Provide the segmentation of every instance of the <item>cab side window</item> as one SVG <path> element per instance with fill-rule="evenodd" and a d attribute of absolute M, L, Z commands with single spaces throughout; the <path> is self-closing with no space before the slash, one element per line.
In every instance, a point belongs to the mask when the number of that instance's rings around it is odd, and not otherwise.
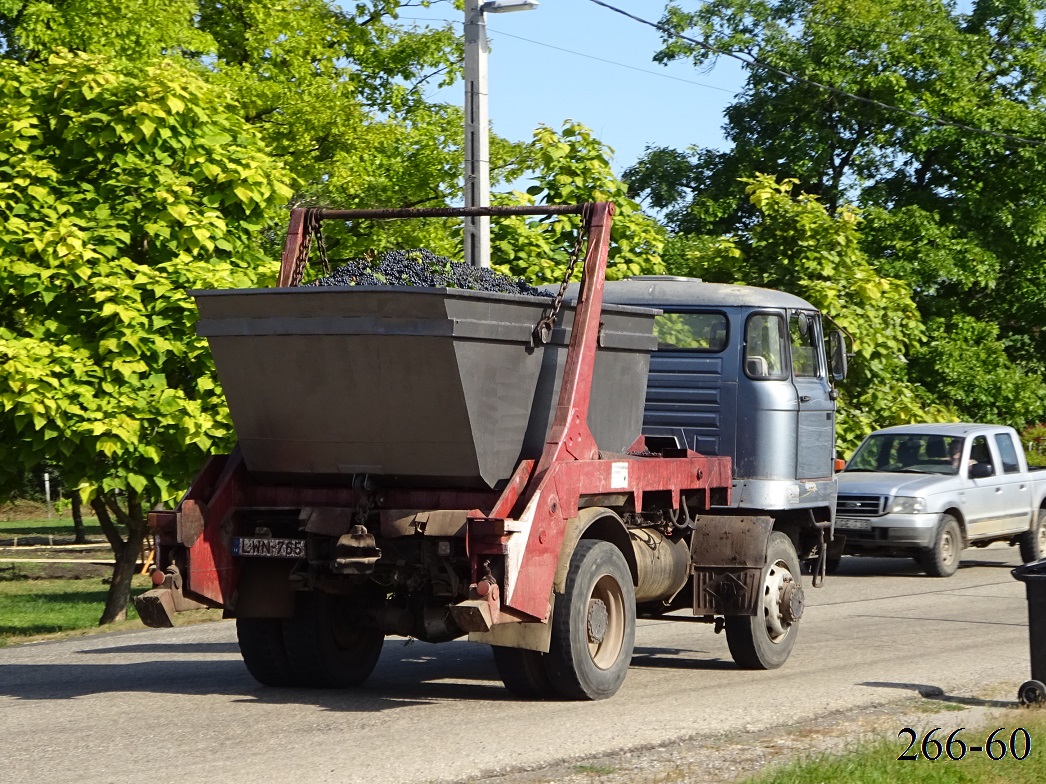
<path fill-rule="evenodd" d="M 992 476 L 997 473 L 986 436 L 978 436 L 973 439 L 971 448 L 970 459 L 976 463 L 981 463 L 989 465 L 992 469 Z"/>
<path fill-rule="evenodd" d="M 808 314 L 799 312 L 792 315 L 789 322 L 789 332 L 793 373 L 797 377 L 817 377 L 821 375 L 819 366 L 815 322 Z"/>
<path fill-rule="evenodd" d="M 1018 456 L 1011 437 L 1008 433 L 999 433 L 995 435 L 996 444 L 1002 463 L 1004 474 L 1019 473 L 1020 467 Z"/>
<path fill-rule="evenodd" d="M 746 375 L 754 379 L 787 379 L 787 367 L 785 362 L 786 338 L 784 320 L 779 314 L 757 313 L 748 316 L 745 333 L 744 368 Z"/>
<path fill-rule="evenodd" d="M 659 350 L 688 350 L 708 352 L 720 352 L 726 347 L 728 340 L 728 324 L 726 315 L 716 312 L 696 313 L 664 313 L 655 317 L 654 332 L 657 338 Z"/>

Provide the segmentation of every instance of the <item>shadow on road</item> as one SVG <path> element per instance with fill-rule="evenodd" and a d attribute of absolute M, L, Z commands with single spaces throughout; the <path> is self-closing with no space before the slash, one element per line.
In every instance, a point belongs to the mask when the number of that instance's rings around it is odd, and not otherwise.
<path fill-rule="evenodd" d="M 239 654 L 239 649 L 237 644 L 233 642 L 209 642 L 205 643 L 178 643 L 164 644 L 160 643 L 142 644 L 83 650 L 77 653 L 84 655 L 103 654 L 162 654 L 166 655 L 183 654 Z"/>
<path fill-rule="evenodd" d="M 718 658 L 696 658 L 705 652 L 685 649 L 658 647 L 642 647 L 636 646 L 630 667 L 690 670 L 738 670 L 737 665 L 731 661 Z"/>
<path fill-rule="evenodd" d="M 913 558 L 905 556 L 888 557 L 866 556 L 848 556 L 843 557 L 832 576 L 887 576 L 921 577 L 931 580 L 939 580 L 942 578 L 930 577 Z M 1015 564 L 1001 561 L 962 557 L 959 567 L 961 571 L 978 567 L 984 567 L 1011 570 Z"/>
<path fill-rule="evenodd" d="M 864 682 L 857 685 L 878 688 L 901 689 L 915 691 L 921 697 L 928 700 L 973 707 L 1014 708 L 1021 707 L 1017 701 L 989 700 L 979 698 L 948 695 L 939 687 L 931 685 L 921 684 L 881 682 Z"/>
<path fill-rule="evenodd" d="M 408 645 L 388 641 L 374 673 L 364 686 L 349 691 L 263 687 L 250 676 L 240 658 L 235 643 L 221 642 L 132 644 L 101 649 L 72 651 L 68 659 L 52 663 L 0 663 L 0 695 L 23 700 L 65 700 L 97 694 L 132 693 L 179 696 L 186 695 L 227 695 L 233 702 L 249 704 L 288 704 L 313 705 L 325 710 L 348 712 L 369 712 L 449 700 L 504 702 L 512 699 L 498 678 L 489 649 L 458 643 L 445 644 L 440 654 L 429 654 L 420 643 Z M 74 660 L 86 654 L 122 655 L 121 661 L 109 663 L 85 663 Z M 194 655 L 228 654 L 228 658 L 192 661 Z M 149 661 L 135 660 L 148 655 Z"/>

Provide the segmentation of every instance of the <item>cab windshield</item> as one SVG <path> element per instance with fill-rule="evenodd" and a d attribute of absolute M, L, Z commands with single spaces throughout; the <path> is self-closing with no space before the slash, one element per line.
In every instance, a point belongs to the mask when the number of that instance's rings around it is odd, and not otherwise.
<path fill-rule="evenodd" d="M 909 434 L 875 434 L 865 440 L 846 466 L 845 472 L 893 472 L 958 475 L 963 446 L 964 438 L 943 435 Z"/>

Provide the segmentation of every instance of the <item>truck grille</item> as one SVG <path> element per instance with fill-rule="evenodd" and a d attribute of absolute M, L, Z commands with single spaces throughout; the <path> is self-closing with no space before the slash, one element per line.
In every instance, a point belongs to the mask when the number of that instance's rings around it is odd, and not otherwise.
<path fill-rule="evenodd" d="M 886 498 L 881 496 L 857 495 L 838 496 L 836 511 L 838 515 L 849 516 L 874 516 L 883 514 Z"/>

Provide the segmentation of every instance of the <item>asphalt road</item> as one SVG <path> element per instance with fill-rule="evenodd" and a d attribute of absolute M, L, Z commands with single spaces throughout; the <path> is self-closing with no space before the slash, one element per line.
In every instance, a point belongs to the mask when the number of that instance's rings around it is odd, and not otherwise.
<path fill-rule="evenodd" d="M 95 636 L 0 649 L 0 781 L 92 784 L 135 780 L 237 782 L 366 782 L 373 784 L 454 780 L 626 748 L 668 744 L 683 738 L 728 732 L 732 738 L 857 707 L 886 704 L 931 688 L 959 701 L 989 685 L 1003 684 L 1013 695 L 1030 670 L 1024 588 L 1008 572 L 1018 561 L 1014 548 L 966 550 L 962 569 L 950 579 L 925 578 L 910 560 L 848 559 L 822 589 L 807 590 L 808 604 L 799 641 L 789 662 L 778 671 L 751 673 L 734 668 L 724 638 L 702 623 L 641 621 L 635 657 L 623 689 L 612 699 L 596 703 L 533 703 L 512 700 L 497 679 L 488 648 L 459 641 L 436 646 L 389 639 L 375 673 L 362 690 L 339 693 L 263 688 L 251 679 L 240 661 L 231 622 Z"/>

